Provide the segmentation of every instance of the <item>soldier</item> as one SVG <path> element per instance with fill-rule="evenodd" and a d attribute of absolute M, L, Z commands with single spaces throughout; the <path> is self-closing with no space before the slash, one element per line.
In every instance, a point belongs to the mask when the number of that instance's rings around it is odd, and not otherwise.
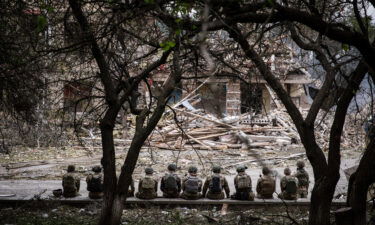
<path fill-rule="evenodd" d="M 78 194 L 80 187 L 80 181 L 79 177 L 75 174 L 75 166 L 73 165 L 69 165 L 67 169 L 67 173 L 63 176 L 62 182 L 63 190 L 63 196 L 66 197 L 76 197 Z"/>
<path fill-rule="evenodd" d="M 92 168 L 93 174 L 89 174 L 86 179 L 87 185 L 87 189 L 89 192 L 89 198 L 94 199 L 98 199 L 102 198 L 103 194 L 103 184 L 102 173 L 101 175 L 102 168 L 99 166 L 95 166 Z"/>
<path fill-rule="evenodd" d="M 372 115 L 366 122 L 365 120 L 364 126 L 365 134 L 366 134 L 365 138 L 365 142 L 366 146 L 368 145 L 371 139 L 375 138 L 375 128 L 374 130 L 375 124 L 375 115 Z"/>
<path fill-rule="evenodd" d="M 202 180 L 197 177 L 197 168 L 193 166 L 190 166 L 188 170 L 189 175 L 185 177 L 182 181 L 182 191 L 181 198 L 191 200 L 195 200 L 201 198 L 202 196 L 201 192 L 202 188 Z"/>
<path fill-rule="evenodd" d="M 263 167 L 262 171 L 263 175 L 263 178 L 261 175 L 257 182 L 256 190 L 257 192 L 257 198 L 270 199 L 274 198 L 273 197 L 273 193 L 275 192 L 275 179 L 271 176 L 271 172 L 268 167 Z"/>
<path fill-rule="evenodd" d="M 292 176 L 291 175 L 291 171 L 289 168 L 285 168 L 284 170 L 284 174 L 285 176 L 280 180 L 280 184 L 281 192 L 279 196 L 281 199 L 290 200 L 297 200 L 298 183 L 298 179 L 296 177 Z"/>
<path fill-rule="evenodd" d="M 177 167 L 175 164 L 171 164 L 169 165 L 168 166 L 168 173 L 161 179 L 161 183 L 160 188 L 163 193 L 163 197 L 168 198 L 178 198 L 180 194 L 181 190 L 181 180 L 175 172 L 176 172 Z"/>
<path fill-rule="evenodd" d="M 232 197 L 233 199 L 240 200 L 248 200 L 253 201 L 255 196 L 252 190 L 252 184 L 251 177 L 244 171 L 248 168 L 245 166 L 240 166 L 236 169 L 238 173 L 234 179 L 234 183 L 236 191 L 236 192 Z"/>
<path fill-rule="evenodd" d="M 298 197 L 301 198 L 307 198 L 308 194 L 309 180 L 309 176 L 305 169 L 304 170 L 305 164 L 302 160 L 299 160 L 297 163 L 297 171 L 294 175 L 298 180 Z"/>
<path fill-rule="evenodd" d="M 138 192 L 136 193 L 136 197 L 142 199 L 153 199 L 157 197 L 157 180 L 152 177 L 153 173 L 154 172 L 152 168 L 146 168 L 145 171 L 145 177 L 140 180 L 138 187 Z"/>
<path fill-rule="evenodd" d="M 225 198 L 223 190 L 224 188 L 226 195 L 227 198 L 230 198 L 230 191 L 227 180 L 226 180 L 224 176 L 220 175 L 221 169 L 219 166 L 214 166 L 212 170 L 213 174 L 213 175 L 207 178 L 204 184 L 203 189 L 202 196 L 206 196 L 209 199 L 223 199 Z"/>

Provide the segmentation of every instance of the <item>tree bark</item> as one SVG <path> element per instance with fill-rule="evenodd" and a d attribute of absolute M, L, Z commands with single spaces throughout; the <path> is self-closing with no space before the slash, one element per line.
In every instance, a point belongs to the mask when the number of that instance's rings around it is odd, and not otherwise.
<path fill-rule="evenodd" d="M 375 157 L 375 140 L 372 140 L 367 147 L 364 154 L 361 159 L 360 163 L 355 174 L 353 181 L 350 188 L 348 190 L 348 198 L 349 206 L 351 206 L 353 210 L 353 214 L 354 216 L 353 220 L 355 225 L 365 225 L 367 220 L 366 217 L 366 206 L 368 189 L 371 184 L 375 182 L 375 163 L 374 165 Z"/>
<path fill-rule="evenodd" d="M 311 199 L 311 203 L 309 211 L 309 225 L 330 225 L 330 214 L 331 204 L 333 197 L 336 185 L 331 183 L 333 182 L 328 177 L 324 177 L 315 181 L 314 187 L 312 191 Z"/>

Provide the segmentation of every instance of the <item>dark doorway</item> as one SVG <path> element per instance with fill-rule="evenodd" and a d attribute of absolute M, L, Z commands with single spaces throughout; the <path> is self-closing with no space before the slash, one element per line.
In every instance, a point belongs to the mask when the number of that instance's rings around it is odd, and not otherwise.
<path fill-rule="evenodd" d="M 241 92 L 241 113 L 254 112 L 258 114 L 262 112 L 262 89 L 259 84 L 248 84 L 244 82 L 241 82 L 240 86 Z"/>
<path fill-rule="evenodd" d="M 224 83 L 209 83 L 205 84 L 197 91 L 201 98 L 200 104 L 196 105 L 200 108 L 204 109 L 204 111 L 213 114 L 218 117 L 221 118 L 223 117 L 226 111 L 226 84 Z"/>

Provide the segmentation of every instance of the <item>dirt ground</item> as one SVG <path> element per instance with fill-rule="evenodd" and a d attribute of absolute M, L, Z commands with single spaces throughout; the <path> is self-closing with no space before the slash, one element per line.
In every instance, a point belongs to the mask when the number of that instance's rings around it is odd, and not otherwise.
<path fill-rule="evenodd" d="M 260 175 L 262 166 L 267 165 L 277 172 L 279 180 L 283 174 L 283 168 L 290 167 L 294 172 L 297 159 L 304 159 L 306 163 L 306 168 L 310 175 L 311 179 L 310 188 L 314 184 L 312 169 L 307 160 L 302 147 L 299 145 L 291 145 L 288 149 L 278 150 L 271 150 L 257 149 L 249 150 L 245 149 L 207 150 L 174 151 L 155 148 L 144 147 L 141 152 L 133 177 L 136 182 L 142 177 L 144 168 L 150 166 L 154 168 L 156 177 L 161 178 L 166 171 L 166 168 L 169 163 L 177 163 L 178 167 L 178 173 L 181 177 L 185 175 L 189 166 L 194 165 L 199 168 L 199 177 L 204 178 L 211 173 L 211 169 L 213 165 L 219 165 L 223 168 L 222 172 L 227 178 L 232 190 L 234 189 L 233 182 L 233 178 L 236 173 L 236 166 L 245 164 L 248 168 L 247 172 L 251 177 L 253 181 L 253 188 L 255 188 L 256 181 Z M 89 172 L 92 166 L 100 164 L 101 155 L 100 148 L 96 148 L 89 151 L 83 148 L 76 148 L 67 147 L 63 148 L 34 149 L 30 148 L 15 150 L 10 154 L 0 156 L 0 182 L 3 189 L 11 188 L 15 185 L 10 180 L 21 180 L 21 186 L 28 180 L 61 180 L 62 175 L 66 172 L 67 165 L 74 164 L 84 183 L 84 179 Z M 342 150 L 342 156 L 341 177 L 335 194 L 345 193 L 347 189 L 347 180 L 343 173 L 344 169 L 356 164 L 360 157 L 361 151 Z M 116 150 L 116 155 L 117 161 L 116 165 L 119 172 L 126 154 L 126 147 L 118 146 Z M 53 182 L 49 188 L 54 188 L 59 183 Z M 41 187 L 35 190 L 35 194 L 39 192 Z"/>

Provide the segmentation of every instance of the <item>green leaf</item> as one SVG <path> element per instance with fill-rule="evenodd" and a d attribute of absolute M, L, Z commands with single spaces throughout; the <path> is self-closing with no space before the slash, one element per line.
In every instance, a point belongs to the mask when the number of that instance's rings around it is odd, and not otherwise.
<path fill-rule="evenodd" d="M 272 6 L 276 5 L 275 4 L 275 0 L 267 0 L 268 4 Z"/>
<path fill-rule="evenodd" d="M 46 8 L 48 13 L 52 13 L 55 12 L 55 11 L 54 7 L 50 6 L 46 6 L 48 7 Z"/>
<path fill-rule="evenodd" d="M 47 25 L 47 18 L 45 16 L 41 15 L 40 14 L 37 18 L 37 32 L 42 32 L 40 31 L 44 30 Z"/>
<path fill-rule="evenodd" d="M 175 29 L 175 34 L 178 35 L 182 34 L 181 33 L 181 29 L 177 29 L 176 31 Z"/>
<path fill-rule="evenodd" d="M 346 51 L 350 50 L 350 46 L 347 44 L 342 44 L 342 48 L 345 52 Z"/>
<path fill-rule="evenodd" d="M 165 42 L 160 44 L 160 45 L 164 51 L 167 51 L 174 47 L 175 47 L 176 43 L 172 41 L 167 41 Z"/>
<path fill-rule="evenodd" d="M 153 0 L 144 0 L 145 3 L 150 4 L 154 4 L 156 2 Z"/>

